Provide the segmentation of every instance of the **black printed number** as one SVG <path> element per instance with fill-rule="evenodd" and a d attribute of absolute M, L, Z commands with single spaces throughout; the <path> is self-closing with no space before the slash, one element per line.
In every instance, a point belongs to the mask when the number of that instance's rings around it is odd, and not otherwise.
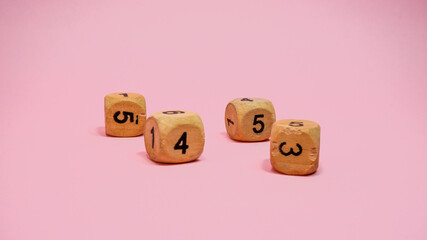
<path fill-rule="evenodd" d="M 299 121 L 293 121 L 289 123 L 289 126 L 295 127 L 299 127 L 304 126 L 303 122 Z"/>
<path fill-rule="evenodd" d="M 182 111 L 178 111 L 180 110 L 176 111 L 165 111 L 161 113 L 168 115 L 180 114 L 184 114 L 186 112 Z"/>
<path fill-rule="evenodd" d="M 229 127 L 231 123 L 233 126 L 234 124 L 235 123 L 231 120 L 227 118 L 227 122 Z"/>
<path fill-rule="evenodd" d="M 121 113 L 121 111 L 117 111 L 113 116 L 114 121 L 120 124 L 122 124 L 128 121 L 128 119 L 131 123 L 134 122 L 134 113 L 130 112 L 123 111 L 123 118 L 121 119 L 119 119 L 119 117 Z M 139 123 L 139 119 L 137 114 L 135 124 L 137 124 Z"/>
<path fill-rule="evenodd" d="M 182 150 L 182 154 L 186 154 L 186 150 L 190 147 L 187 144 L 187 132 L 184 132 L 181 136 L 177 143 L 175 144 L 174 149 L 177 150 Z"/>
<path fill-rule="evenodd" d="M 131 112 L 129 112 L 123 111 L 123 118 L 121 119 L 119 119 L 119 115 L 122 113 L 119 111 L 117 111 L 114 115 L 113 117 L 116 122 L 122 124 L 126 122 L 127 120 L 128 122 L 128 118 L 130 118 L 130 122 L 133 122 L 134 120 L 134 114 Z"/>
<path fill-rule="evenodd" d="M 260 115 L 255 115 L 254 118 L 253 124 L 254 126 L 258 124 L 260 125 L 260 127 L 258 130 L 255 126 L 253 129 L 254 132 L 256 133 L 260 133 L 264 130 L 265 124 L 260 120 L 257 119 L 259 118 L 263 118 L 264 116 L 264 114 L 258 114 Z"/>
<path fill-rule="evenodd" d="M 279 149 L 280 153 L 284 155 L 285 156 L 293 155 L 295 156 L 299 156 L 302 152 L 303 150 L 300 144 L 297 143 L 296 145 L 298 149 L 298 152 L 294 152 L 294 148 L 293 150 L 292 146 L 288 152 L 284 152 L 282 148 L 283 148 L 284 145 L 286 145 L 286 142 L 282 142 L 279 147 Z"/>
<path fill-rule="evenodd" d="M 154 148 L 154 142 L 155 138 L 154 133 L 154 127 L 152 127 L 151 131 L 150 131 L 152 135 L 152 148 Z"/>

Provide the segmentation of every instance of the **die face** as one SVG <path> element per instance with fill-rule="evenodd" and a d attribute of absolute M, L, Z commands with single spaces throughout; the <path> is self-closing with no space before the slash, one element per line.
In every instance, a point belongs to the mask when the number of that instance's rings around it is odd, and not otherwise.
<path fill-rule="evenodd" d="M 275 120 L 275 112 L 272 104 L 268 99 L 254 98 L 238 98 L 233 100 L 227 105 L 225 115 L 225 123 L 227 132 L 232 139 L 242 141 L 260 141 L 268 139 L 271 133 L 271 127 Z"/>
<path fill-rule="evenodd" d="M 307 175 L 315 172 L 318 167 L 319 145 L 320 128 L 319 125 L 313 122 L 305 120 L 292 120 L 282 120 L 277 122 L 273 125 L 272 136 L 270 147 L 271 165 L 278 171 L 286 174 L 297 175 Z"/>
<path fill-rule="evenodd" d="M 144 108 L 136 103 L 135 102 L 122 100 L 117 102 L 109 107 L 106 111 L 105 114 L 106 134 L 112 136 L 127 137 L 134 136 L 138 136 L 143 134 L 144 127 L 146 118 L 145 112 L 145 108 Z"/>
<path fill-rule="evenodd" d="M 181 163 L 195 160 L 202 154 L 205 140 L 203 124 L 200 118 L 196 113 L 178 110 L 172 111 L 164 111 L 153 114 L 147 121 L 145 133 L 145 146 L 150 159 L 157 162 L 170 163 Z"/>
<path fill-rule="evenodd" d="M 144 115 L 145 113 L 146 106 L 145 99 L 141 94 L 135 93 L 126 92 L 122 92 L 120 93 L 112 93 L 105 96 L 104 100 L 105 106 L 105 110 L 108 110 L 110 107 L 118 102 L 125 101 L 129 101 L 134 102 L 139 105 L 144 109 Z"/>
<path fill-rule="evenodd" d="M 272 126 L 275 121 L 275 114 L 270 111 L 266 109 L 262 108 L 258 108 L 250 111 L 244 115 L 241 121 L 241 130 L 245 135 L 246 139 L 253 141 L 260 141 L 268 139 L 270 137 L 271 131 Z"/>
<path fill-rule="evenodd" d="M 178 163 L 191 161 L 196 159 L 202 154 L 204 146 L 204 134 L 201 129 L 193 125 L 189 124 L 184 124 L 175 127 L 174 129 L 169 132 L 164 142 L 163 143 L 163 147 L 166 155 L 170 162 Z"/>
<path fill-rule="evenodd" d="M 143 97 L 141 94 L 135 93 L 125 92 L 121 92 L 119 93 L 112 93 L 107 95 L 106 97 L 110 98 L 121 99 L 135 99 Z"/>
<path fill-rule="evenodd" d="M 229 103 L 226 108 L 225 117 L 225 124 L 227 132 L 229 135 L 229 136 L 233 138 L 236 134 L 238 123 L 238 121 L 236 109 L 232 103 Z"/>
<path fill-rule="evenodd" d="M 160 152 L 160 131 L 156 119 L 155 119 L 151 117 L 147 119 L 145 128 L 144 132 L 144 136 L 145 148 L 149 157 L 155 161 L 156 161 Z"/>

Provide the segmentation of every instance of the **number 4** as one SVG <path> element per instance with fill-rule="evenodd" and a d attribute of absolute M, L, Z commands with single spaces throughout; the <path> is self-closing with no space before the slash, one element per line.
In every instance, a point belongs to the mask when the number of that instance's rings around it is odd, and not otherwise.
<path fill-rule="evenodd" d="M 181 136 L 177 143 L 175 144 L 174 149 L 177 150 L 182 150 L 182 154 L 186 154 L 186 150 L 190 147 L 187 144 L 187 132 L 184 132 Z"/>

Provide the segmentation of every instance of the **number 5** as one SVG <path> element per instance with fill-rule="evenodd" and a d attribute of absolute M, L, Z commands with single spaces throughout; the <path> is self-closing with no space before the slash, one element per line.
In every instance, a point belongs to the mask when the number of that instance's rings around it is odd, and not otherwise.
<path fill-rule="evenodd" d="M 255 115 L 254 118 L 253 126 L 254 125 L 260 124 L 261 126 L 259 130 L 257 130 L 254 126 L 253 131 L 256 133 L 261 133 L 264 129 L 265 125 L 263 124 L 265 123 L 260 120 L 256 120 L 259 118 L 263 118 L 264 116 L 264 114 L 258 114 L 260 115 Z"/>

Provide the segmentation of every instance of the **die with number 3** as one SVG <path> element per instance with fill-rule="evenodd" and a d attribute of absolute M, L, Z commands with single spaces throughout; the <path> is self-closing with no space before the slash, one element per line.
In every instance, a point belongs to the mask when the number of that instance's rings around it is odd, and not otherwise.
<path fill-rule="evenodd" d="M 154 113 L 147 119 L 144 134 L 145 147 L 150 159 L 156 162 L 167 163 L 182 163 L 195 160 L 202 154 L 205 141 L 204 127 L 201 119 L 199 115 L 193 112 L 187 111 L 176 110 L 174 111 L 166 111 Z"/>
<path fill-rule="evenodd" d="M 274 123 L 272 128 L 270 148 L 270 160 L 273 167 L 276 171 L 286 174 L 293 175 L 308 175 L 313 173 L 317 170 L 319 163 L 320 133 L 320 127 L 318 123 L 306 120 L 288 119 L 284 120 L 280 120 Z"/>

